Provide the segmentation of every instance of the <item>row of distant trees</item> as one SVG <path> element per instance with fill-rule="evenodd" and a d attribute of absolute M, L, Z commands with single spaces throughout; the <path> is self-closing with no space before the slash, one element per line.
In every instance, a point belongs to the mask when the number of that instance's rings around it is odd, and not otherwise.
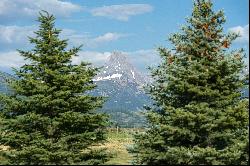
<path fill-rule="evenodd" d="M 110 127 L 128 128 L 145 128 L 147 124 L 146 122 L 146 118 L 145 117 L 141 111 L 137 110 L 123 109 L 116 108 L 112 109 L 102 109 L 100 110 L 106 113 L 110 116 L 110 123 L 111 121 Z"/>
<path fill-rule="evenodd" d="M 150 70 L 155 83 L 145 88 L 155 102 L 154 106 L 147 109 L 148 130 L 140 134 L 135 135 L 135 144 L 130 151 L 135 157 L 134 163 L 155 165 L 166 164 L 247 164 L 249 159 L 248 120 L 248 99 L 241 99 L 239 89 L 243 88 L 245 78 L 239 74 L 244 69 L 243 59 L 244 53 L 243 49 L 235 50 L 229 50 L 232 43 L 239 35 L 234 33 L 224 34 L 222 25 L 226 22 L 223 11 L 213 12 L 211 0 L 195 0 L 192 15 L 187 20 L 187 24 L 181 28 L 181 32 L 172 35 L 169 39 L 173 45 L 172 49 L 161 47 L 158 50 L 163 62 L 157 67 Z M 105 128 L 109 125 L 107 116 L 102 113 L 96 113 L 96 109 L 101 108 L 104 101 L 103 97 L 95 97 L 84 93 L 96 87 L 92 80 L 99 69 L 90 67 L 90 64 L 84 62 L 75 66 L 71 62 L 72 57 L 77 55 L 81 47 L 67 48 L 67 40 L 63 40 L 58 37 L 61 31 L 54 27 L 55 17 L 44 11 L 37 17 L 40 25 L 35 37 L 28 40 L 35 46 L 31 51 L 25 51 L 19 50 L 19 54 L 30 61 L 20 68 L 15 70 L 15 75 L 20 79 L 8 82 L 15 91 L 12 95 L 0 95 L 0 101 L 2 105 L 0 127 L 1 134 L 0 143 L 9 147 L 8 151 L 3 152 L 6 164 L 100 164 L 106 162 L 111 156 L 105 149 L 91 148 L 95 145 L 105 142 Z"/>

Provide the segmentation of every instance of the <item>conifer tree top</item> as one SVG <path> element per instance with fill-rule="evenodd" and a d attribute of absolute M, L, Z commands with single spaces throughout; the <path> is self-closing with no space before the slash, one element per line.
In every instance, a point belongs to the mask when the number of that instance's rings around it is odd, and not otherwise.
<path fill-rule="evenodd" d="M 157 165 L 169 164 L 194 165 L 247 164 L 249 159 L 248 155 L 249 149 L 248 131 L 249 125 L 248 101 L 241 98 L 241 91 L 244 84 L 244 79 L 240 76 L 244 67 L 243 60 L 244 53 L 242 49 L 234 50 L 229 50 L 232 42 L 239 36 L 233 33 L 224 34 L 223 29 L 223 25 L 225 22 L 225 17 L 222 11 L 214 12 L 212 8 L 212 3 L 208 0 L 195 0 L 192 14 L 187 20 L 187 24 L 181 28 L 181 32 L 173 34 L 170 39 L 173 45 L 173 49 L 168 49 L 162 46 L 158 49 L 162 60 L 160 65 L 150 70 L 154 79 L 153 84 L 147 87 L 147 91 L 156 104 L 151 108 L 147 107 L 148 112 L 147 117 L 149 124 L 149 129 L 144 133 L 136 135 L 135 144 L 133 151 L 136 157 L 136 162 L 140 164 Z"/>
<path fill-rule="evenodd" d="M 81 47 L 74 47 L 67 50 L 67 40 L 63 40 L 58 37 L 61 31 L 55 28 L 55 17 L 44 11 L 38 16 L 39 28 L 35 33 L 37 36 L 28 38 L 35 47 L 29 51 L 25 51 L 19 50 L 20 55 L 28 59 L 27 63 L 15 71 L 19 79 L 11 81 L 11 86 L 14 92 L 11 96 L 0 94 L 0 103 L 1 107 L 0 116 L 1 120 L 0 127 L 0 143 L 10 147 L 11 150 L 4 153 L 8 160 L 9 164 L 38 164 L 100 164 L 107 160 L 108 155 L 103 149 L 93 150 L 92 147 L 105 141 L 105 128 L 108 124 L 108 120 L 106 115 L 102 113 L 97 113 L 96 109 L 101 107 L 105 99 L 101 96 L 93 96 L 86 93 L 96 87 L 92 80 L 99 69 L 91 67 L 89 63 L 83 62 L 77 66 L 71 63 L 72 56 L 76 56 Z"/>

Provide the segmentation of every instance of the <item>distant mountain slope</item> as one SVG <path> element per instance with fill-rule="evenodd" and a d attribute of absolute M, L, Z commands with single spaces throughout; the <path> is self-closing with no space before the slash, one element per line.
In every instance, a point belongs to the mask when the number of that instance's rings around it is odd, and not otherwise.
<path fill-rule="evenodd" d="M 107 101 L 104 105 L 103 110 L 111 115 L 112 119 L 116 122 L 119 120 L 118 124 L 125 126 L 125 120 L 128 126 L 139 126 L 138 122 L 144 122 L 142 115 L 137 111 L 143 110 L 143 105 L 148 105 L 152 103 L 150 98 L 144 93 L 143 86 L 144 86 L 151 81 L 149 77 L 141 73 L 131 64 L 126 56 L 119 52 L 114 52 L 109 58 L 101 71 L 93 80 L 97 86 L 97 87 L 92 93 L 99 96 L 103 96 L 108 97 Z M 128 118 L 122 120 L 121 116 Z"/>
<path fill-rule="evenodd" d="M 143 104 L 149 104 L 150 100 L 143 90 L 143 86 L 150 82 L 150 78 L 138 71 L 134 66 L 130 64 L 126 56 L 118 52 L 114 52 L 109 58 L 108 62 L 104 66 L 102 70 L 93 80 L 98 86 L 94 92 L 96 95 L 100 95 L 104 96 L 109 97 L 108 101 L 105 104 L 105 108 L 115 109 L 119 109 L 121 108 L 126 109 L 130 109 L 131 111 L 135 111 L 143 108 Z"/>
<path fill-rule="evenodd" d="M 131 64 L 126 56 L 119 52 L 114 52 L 109 58 L 102 69 L 93 80 L 98 87 L 90 93 L 94 95 L 107 97 L 107 100 L 104 105 L 101 111 L 103 111 L 107 113 L 111 116 L 111 120 L 116 124 L 122 127 L 141 127 L 146 124 L 144 116 L 140 113 L 143 109 L 143 105 L 151 105 L 152 103 L 151 99 L 144 93 L 143 86 L 153 81 L 147 76 L 141 73 Z M 0 71 L 0 93 L 8 93 L 10 92 L 9 88 L 7 84 L 7 80 L 16 78 L 11 75 Z M 244 88 L 242 91 L 242 97 L 247 98 L 249 97 L 249 88 Z"/>
<path fill-rule="evenodd" d="M 9 93 L 11 92 L 7 82 L 8 82 L 8 80 L 16 79 L 15 78 L 15 77 L 7 73 L 3 72 L 0 71 L 0 93 Z"/>

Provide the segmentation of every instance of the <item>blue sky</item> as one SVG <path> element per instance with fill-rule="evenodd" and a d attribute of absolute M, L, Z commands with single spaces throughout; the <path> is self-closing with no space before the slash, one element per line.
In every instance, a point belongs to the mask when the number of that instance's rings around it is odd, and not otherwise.
<path fill-rule="evenodd" d="M 178 32 L 181 25 L 185 24 L 185 18 L 191 15 L 193 2 L 192 0 L 100 0 L 7 0 L 0 0 L 0 70 L 11 72 L 11 67 L 17 67 L 24 64 L 24 60 L 17 54 L 16 49 L 28 50 L 32 48 L 27 39 L 27 36 L 33 36 L 32 32 L 37 29 L 38 23 L 35 21 L 40 10 L 46 10 L 52 13 L 56 16 L 56 27 L 63 30 L 61 37 L 70 39 L 70 46 L 83 44 L 84 46 L 78 57 L 73 59 L 73 63 L 78 63 L 82 60 L 91 62 L 98 66 L 103 64 L 107 58 L 114 50 L 123 52 L 129 56 L 131 62 L 142 72 L 147 72 L 146 67 L 159 63 L 159 57 L 155 49 L 160 46 L 172 47 L 166 39 L 171 33 Z M 213 0 L 215 11 L 223 9 L 226 15 L 227 21 L 224 27 L 225 32 L 232 31 L 238 32 L 243 36 L 234 42 L 234 47 L 242 47 L 246 49 L 247 55 L 249 48 L 249 0 Z"/>

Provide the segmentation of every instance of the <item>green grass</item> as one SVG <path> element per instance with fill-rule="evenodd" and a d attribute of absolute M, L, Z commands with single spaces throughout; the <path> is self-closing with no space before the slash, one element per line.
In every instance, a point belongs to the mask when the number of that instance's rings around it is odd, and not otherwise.
<path fill-rule="evenodd" d="M 0 145 L 0 165 L 4 165 L 7 164 L 7 161 L 4 157 L 2 153 L 2 152 L 7 150 L 8 148 L 6 146 Z"/>
<path fill-rule="evenodd" d="M 113 158 L 112 158 L 107 162 L 103 164 L 106 165 L 132 165 L 132 163 L 131 163 L 133 159 L 132 155 L 128 153 L 127 149 L 127 145 L 128 146 L 133 144 L 133 133 L 134 133 L 133 129 L 121 129 L 118 131 L 115 129 L 109 129 L 108 131 L 107 138 L 107 142 L 104 144 L 96 147 L 99 148 L 106 148 L 109 153 L 113 154 Z M 4 158 L 0 153 L 0 164 L 3 164 Z M 7 150 L 5 146 L 0 146 L 0 152 L 3 151 L 3 149 Z"/>
<path fill-rule="evenodd" d="M 133 137 L 131 131 L 127 130 L 123 130 L 118 132 L 114 130 L 108 132 L 108 136 L 107 143 L 104 144 L 104 147 L 107 148 L 108 152 L 114 154 L 114 157 L 103 165 L 131 165 L 132 158 L 131 154 L 129 154 L 126 148 L 130 145 L 133 144 Z"/>

